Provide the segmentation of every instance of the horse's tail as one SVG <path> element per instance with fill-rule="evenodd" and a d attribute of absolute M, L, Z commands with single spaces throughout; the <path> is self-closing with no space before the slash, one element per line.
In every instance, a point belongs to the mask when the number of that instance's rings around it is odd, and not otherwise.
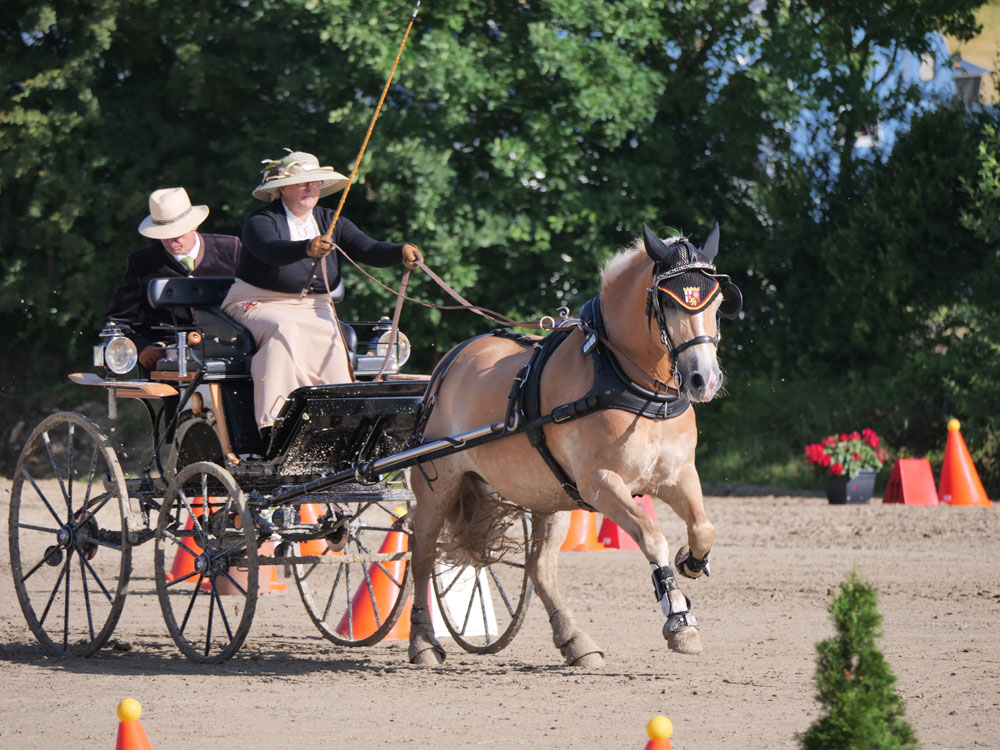
<path fill-rule="evenodd" d="M 446 522 L 445 533 L 442 537 L 441 552 L 450 564 L 480 566 L 497 561 L 511 552 L 519 551 L 523 544 L 510 537 L 508 531 L 525 510 L 504 501 L 502 497 L 476 474 L 466 474 L 459 481 L 454 502 Z"/>

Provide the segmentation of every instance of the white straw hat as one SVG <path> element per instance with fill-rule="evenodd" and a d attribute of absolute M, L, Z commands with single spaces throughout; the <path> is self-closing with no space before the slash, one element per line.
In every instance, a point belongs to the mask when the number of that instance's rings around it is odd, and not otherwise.
<path fill-rule="evenodd" d="M 149 195 L 149 214 L 138 227 L 139 234 L 152 239 L 168 239 L 182 236 L 197 228 L 210 213 L 207 205 L 193 206 L 184 187 L 158 189 Z"/>
<path fill-rule="evenodd" d="M 289 185 L 310 182 L 321 182 L 320 197 L 324 197 L 339 191 L 347 186 L 349 178 L 337 172 L 331 167 L 325 166 L 321 167 L 316 156 L 305 152 L 294 152 L 286 148 L 289 153 L 283 158 L 276 160 L 264 160 L 263 181 L 253 191 L 253 197 L 268 202 L 275 200 L 278 195 L 278 188 Z"/>

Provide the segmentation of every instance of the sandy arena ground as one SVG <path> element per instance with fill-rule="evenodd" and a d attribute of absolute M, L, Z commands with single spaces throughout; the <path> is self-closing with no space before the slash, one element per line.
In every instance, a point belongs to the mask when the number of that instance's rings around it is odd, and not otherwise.
<path fill-rule="evenodd" d="M 647 719 L 662 712 L 673 720 L 675 750 L 791 748 L 821 710 L 814 697 L 815 644 L 834 632 L 825 607 L 851 568 L 878 588 L 885 629 L 879 645 L 897 677 L 909 720 L 924 748 L 1000 748 L 1000 511 L 995 508 L 909 507 L 896 505 L 830 506 L 824 497 L 711 496 L 706 505 L 718 531 L 711 578 L 684 583 L 701 625 L 705 654 L 686 657 L 667 651 L 645 561 L 636 551 L 565 552 L 561 558 L 563 590 L 579 621 L 607 652 L 607 666 L 597 670 L 563 667 L 540 603 L 534 600 L 522 629 L 510 647 L 496 656 L 476 657 L 451 647 L 446 665 L 432 670 L 408 666 L 403 642 L 346 650 L 323 640 L 311 624 L 294 589 L 261 598 L 247 643 L 233 661 L 215 667 L 191 664 L 175 649 L 161 617 L 152 576 L 152 543 L 135 550 L 132 588 L 111 646 L 90 659 L 53 660 L 45 657 L 25 624 L 11 583 L 8 544 L 0 546 L 0 748 L 111 747 L 117 732 L 116 704 L 129 695 L 143 704 L 142 722 L 154 748 L 393 747 L 512 747 L 643 748 Z M 683 524 L 663 505 L 656 510 L 672 547 L 683 541 Z M 4 479 L 0 491 L 0 528 L 6 538 L 10 481 Z"/>

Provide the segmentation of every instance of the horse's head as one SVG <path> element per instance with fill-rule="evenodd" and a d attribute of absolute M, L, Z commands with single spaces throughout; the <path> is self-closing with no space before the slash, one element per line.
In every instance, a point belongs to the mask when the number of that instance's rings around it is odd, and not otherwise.
<path fill-rule="evenodd" d="M 719 247 L 719 228 L 717 223 L 701 248 L 697 248 L 681 236 L 663 241 L 644 225 L 643 240 L 647 254 L 653 260 L 652 283 L 648 289 L 646 315 L 651 326 L 653 318 L 658 322 L 661 343 L 667 348 L 672 364 L 675 383 L 693 402 L 709 401 L 721 387 L 723 378 L 717 359 L 717 345 L 720 338 L 719 317 L 737 318 L 742 306 L 742 295 L 727 275 L 718 273 L 713 262 Z"/>

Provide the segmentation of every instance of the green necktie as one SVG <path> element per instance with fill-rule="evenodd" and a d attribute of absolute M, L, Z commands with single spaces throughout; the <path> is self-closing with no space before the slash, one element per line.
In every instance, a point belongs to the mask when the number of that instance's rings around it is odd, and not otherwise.
<path fill-rule="evenodd" d="M 180 259 L 180 263 L 184 266 L 189 273 L 193 270 L 195 263 L 195 259 L 190 256 L 186 256 Z"/>

